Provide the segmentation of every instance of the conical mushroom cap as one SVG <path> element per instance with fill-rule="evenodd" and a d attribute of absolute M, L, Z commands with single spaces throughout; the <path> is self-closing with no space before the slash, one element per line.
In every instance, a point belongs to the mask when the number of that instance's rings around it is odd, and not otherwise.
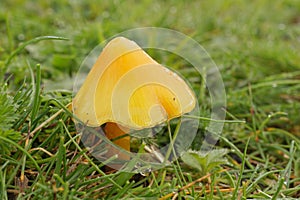
<path fill-rule="evenodd" d="M 109 42 L 103 50 L 96 62 L 89 73 L 86 79 L 73 101 L 73 112 L 78 118 L 89 126 L 99 126 L 105 123 L 110 122 L 117 123 L 129 128 L 136 129 L 148 128 L 191 111 L 195 106 L 195 97 L 193 92 L 185 82 L 178 75 L 155 61 L 134 42 L 122 37 L 117 37 Z"/>

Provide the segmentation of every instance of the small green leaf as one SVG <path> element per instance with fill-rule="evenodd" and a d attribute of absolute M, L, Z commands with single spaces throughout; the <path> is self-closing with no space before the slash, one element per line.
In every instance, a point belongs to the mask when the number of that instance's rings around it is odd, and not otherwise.
<path fill-rule="evenodd" d="M 21 135 L 20 132 L 19 132 L 12 130 L 7 130 L 5 131 L 0 129 L 0 136 L 11 140 L 15 142 L 17 142 L 21 139 Z M 12 150 L 12 148 L 10 144 L 4 141 L 0 140 L 0 154 L 7 154 L 9 155 Z"/>
<path fill-rule="evenodd" d="M 17 119 L 18 115 L 19 114 L 16 114 L 17 107 L 14 105 L 13 98 L 7 94 L 6 90 L 3 86 L 1 89 L 0 87 L 0 130 L 9 130 L 11 127 L 14 121 Z"/>
<path fill-rule="evenodd" d="M 21 133 L 17 131 L 13 130 L 13 126 L 14 122 L 18 119 L 19 115 L 17 111 L 18 107 L 18 106 L 15 102 L 13 97 L 8 94 L 6 85 L 4 84 L 0 89 L 0 136 L 8 139 L 12 141 L 17 142 L 21 139 Z M 10 152 L 14 149 L 12 149 L 10 144 L 1 140 L 0 141 L 0 154 L 8 154 L 9 156 Z"/>
<path fill-rule="evenodd" d="M 228 152 L 228 150 L 226 149 L 216 149 L 206 153 L 197 151 L 190 150 L 183 154 L 181 158 L 183 161 L 185 163 L 191 167 L 197 169 L 200 173 L 204 175 L 210 172 L 215 168 L 223 164 L 227 164 L 228 160 L 225 156 Z"/>

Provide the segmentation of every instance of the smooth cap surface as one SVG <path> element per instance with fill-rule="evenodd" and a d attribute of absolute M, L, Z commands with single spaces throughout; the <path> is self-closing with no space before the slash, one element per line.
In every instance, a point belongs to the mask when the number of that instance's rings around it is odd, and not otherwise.
<path fill-rule="evenodd" d="M 123 37 L 117 37 L 110 41 L 105 47 L 92 68 L 82 86 L 73 101 L 73 113 L 89 126 L 99 126 L 108 122 L 114 122 L 133 129 L 140 129 L 152 127 L 167 120 L 180 116 L 185 113 L 190 112 L 195 106 L 196 100 L 193 92 L 181 77 L 167 68 L 159 64 L 134 42 Z"/>

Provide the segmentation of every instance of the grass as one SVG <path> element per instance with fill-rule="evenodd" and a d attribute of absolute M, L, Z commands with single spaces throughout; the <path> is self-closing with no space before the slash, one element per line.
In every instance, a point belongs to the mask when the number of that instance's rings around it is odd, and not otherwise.
<path fill-rule="evenodd" d="M 253 1 L 232 0 L 226 1 L 142 1 L 138 3 L 134 1 L 75 1 L 60 0 L 39 2 L 19 0 L 5 1 L 0 2 L 0 156 L 0 199 L 93 199 L 97 198 L 118 199 L 140 199 L 144 198 L 179 199 L 261 199 L 300 198 L 300 61 L 299 57 L 300 47 L 300 4 L 297 0 Z M 72 81 L 82 61 L 95 46 L 106 39 L 122 31 L 132 28 L 146 26 L 155 26 L 175 29 L 197 40 L 207 51 L 219 67 L 226 88 L 227 102 L 226 112 L 228 120 L 245 120 L 245 123 L 226 123 L 215 149 L 228 151 L 220 164 L 215 165 L 203 174 L 202 166 L 209 166 L 210 161 L 195 153 L 195 160 L 185 161 L 181 159 L 162 169 L 135 174 L 122 172 L 104 173 L 102 163 L 93 157 L 80 141 L 81 134 L 77 133 L 71 118 L 72 114 L 65 108 L 72 100 Z M 209 97 L 200 79 L 195 73 L 184 68 L 185 64 L 169 54 L 162 54 L 156 58 L 182 72 L 195 89 L 201 90 L 200 103 L 199 130 L 191 148 L 197 152 L 203 139 L 203 135 L 207 122 L 206 118 L 210 111 Z M 164 136 L 169 134 L 166 128 Z"/>

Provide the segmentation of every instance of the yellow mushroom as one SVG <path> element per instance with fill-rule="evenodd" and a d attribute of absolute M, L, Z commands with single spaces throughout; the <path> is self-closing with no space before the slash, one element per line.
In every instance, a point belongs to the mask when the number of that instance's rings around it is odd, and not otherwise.
<path fill-rule="evenodd" d="M 138 130 L 152 127 L 163 122 L 180 116 L 192 110 L 195 106 L 196 100 L 193 92 L 181 77 L 172 71 L 156 62 L 142 49 L 134 42 L 123 37 L 117 37 L 110 41 L 105 47 L 90 71 L 85 81 L 74 98 L 72 107 L 75 115 L 88 126 L 94 127 L 98 127 L 105 124 L 104 130 L 108 139 L 113 139 L 129 133 L 130 129 Z M 127 136 L 114 141 L 114 143 L 125 150 L 130 151 L 130 138 Z M 112 148 L 108 154 L 110 156 L 118 153 L 120 159 L 124 160 L 128 160 L 129 156 L 119 152 Z"/>

